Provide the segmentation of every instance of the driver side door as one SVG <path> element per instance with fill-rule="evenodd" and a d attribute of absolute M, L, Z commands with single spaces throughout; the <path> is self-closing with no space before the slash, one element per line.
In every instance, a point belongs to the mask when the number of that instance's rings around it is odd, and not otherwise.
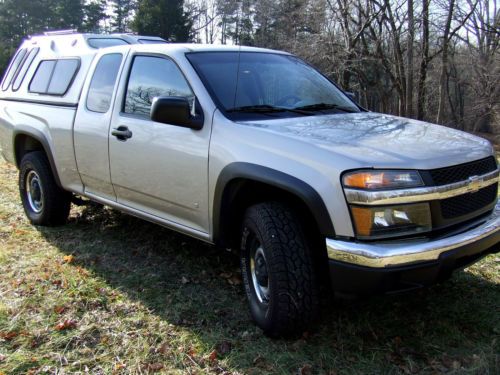
<path fill-rule="evenodd" d="M 139 54 L 131 57 L 128 77 L 122 82 L 120 104 L 114 114 L 109 134 L 109 146 L 111 178 L 118 203 L 158 218 L 182 230 L 208 233 L 208 152 L 210 136 L 210 123 L 207 119 L 201 131 L 152 121 L 150 117 L 151 103 L 155 97 L 164 96 L 186 97 L 190 102 L 194 101 L 195 95 L 188 81 L 174 60 L 164 56 Z M 115 135 L 126 133 L 125 137 Z"/>

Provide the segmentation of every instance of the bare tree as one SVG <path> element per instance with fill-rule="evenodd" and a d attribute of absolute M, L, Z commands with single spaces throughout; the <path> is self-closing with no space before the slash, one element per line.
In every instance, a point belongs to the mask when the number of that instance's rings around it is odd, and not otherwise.
<path fill-rule="evenodd" d="M 417 119 L 422 120 L 425 115 L 425 107 L 427 94 L 426 91 L 426 82 L 428 65 L 430 61 L 429 54 L 429 10 L 430 0 L 422 0 L 422 7 L 421 26 L 422 30 L 421 41 L 421 53 L 418 84 L 417 99 Z"/>
<path fill-rule="evenodd" d="M 413 0 L 408 0 L 408 26 L 407 49 L 407 71 L 406 94 L 406 115 L 411 117 L 413 114 L 413 92 L 414 88 L 413 81 L 413 64 L 414 30 L 414 7 Z"/>
<path fill-rule="evenodd" d="M 446 91 L 446 77 L 448 69 L 448 54 L 449 48 L 451 23 L 453 18 L 453 14 L 455 7 L 455 0 L 449 0 L 449 6 L 445 24 L 444 29 L 442 44 L 441 60 L 441 64 L 439 80 L 439 96 L 438 109 L 436 121 L 439 123 L 443 123 L 444 115 L 444 109 L 447 92 Z"/>
<path fill-rule="evenodd" d="M 324 73 L 338 82 L 343 89 L 356 92 L 362 105 L 373 110 L 415 117 L 421 120 L 434 120 L 440 123 L 471 130 L 496 132 L 500 131 L 500 104 L 499 17 L 496 0 L 337 0 L 190 0 L 189 4 L 195 9 L 197 40 L 209 43 L 223 43 L 244 44 L 286 50 L 302 57 L 320 68 Z"/>

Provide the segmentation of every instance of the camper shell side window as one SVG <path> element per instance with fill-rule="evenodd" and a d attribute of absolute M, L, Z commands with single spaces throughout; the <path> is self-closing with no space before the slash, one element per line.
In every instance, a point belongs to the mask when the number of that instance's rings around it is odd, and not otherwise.
<path fill-rule="evenodd" d="M 80 58 L 63 58 L 65 59 L 41 60 L 35 73 L 29 85 L 29 92 L 32 93 L 60 96 L 64 96 L 69 89 L 80 67 Z"/>

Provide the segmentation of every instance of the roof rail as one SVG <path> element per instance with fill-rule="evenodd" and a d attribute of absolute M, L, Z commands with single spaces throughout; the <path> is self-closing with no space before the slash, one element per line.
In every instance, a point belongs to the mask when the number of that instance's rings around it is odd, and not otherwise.
<path fill-rule="evenodd" d="M 42 34 L 46 36 L 65 35 L 78 33 L 76 29 L 67 29 L 65 30 L 61 30 L 47 31 Z"/>

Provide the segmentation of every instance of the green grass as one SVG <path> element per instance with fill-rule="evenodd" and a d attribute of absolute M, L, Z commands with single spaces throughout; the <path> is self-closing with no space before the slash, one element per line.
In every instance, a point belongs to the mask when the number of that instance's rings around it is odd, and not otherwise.
<path fill-rule="evenodd" d="M 492 255 L 440 285 L 411 294 L 356 300 L 332 300 L 323 306 L 322 319 L 316 330 L 295 341 L 267 339 L 251 322 L 238 274 L 238 260 L 234 255 L 159 227 L 106 208 L 90 207 L 73 209 L 68 225 L 56 228 L 37 228 L 28 224 L 19 202 L 16 169 L 0 160 L 0 374 L 85 373 L 100 374 L 175 373 L 251 374 L 271 373 L 328 374 L 464 373 L 495 374 L 500 373 L 500 255 Z"/>

